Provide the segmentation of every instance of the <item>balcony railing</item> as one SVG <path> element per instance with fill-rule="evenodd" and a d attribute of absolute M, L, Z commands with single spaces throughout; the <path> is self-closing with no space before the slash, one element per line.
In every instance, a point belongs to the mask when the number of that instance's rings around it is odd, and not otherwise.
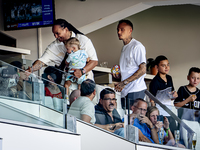
<path fill-rule="evenodd" d="M 76 133 L 75 120 L 68 112 L 69 108 L 75 111 L 79 111 L 79 108 L 70 108 L 68 99 L 66 99 L 66 90 L 63 85 L 57 84 L 52 80 L 50 81 L 47 74 L 43 78 L 32 73 L 28 76 L 23 67 L 17 67 L 5 62 L 0 61 L 0 105 L 3 107 L 11 108 L 20 114 L 32 114 L 28 116 L 41 121 L 34 121 L 26 119 L 20 118 L 20 116 L 14 117 L 9 116 L 8 114 L 3 112 L 0 114 L 6 114 L 8 115 L 1 115 L 1 118 L 39 124 L 61 128 L 66 128 Z M 197 110 L 181 108 L 176 108 L 170 105 L 171 109 L 164 105 L 147 91 L 146 92 L 145 101 L 147 102 L 147 106 L 150 106 L 149 99 L 153 99 L 162 108 L 164 112 L 168 113 L 170 117 L 167 117 L 169 122 L 169 126 L 158 129 L 150 118 L 151 124 L 145 119 L 147 111 L 142 109 L 138 108 L 140 112 L 146 111 L 144 115 L 132 115 L 134 114 L 131 103 L 134 100 L 128 99 L 124 105 L 129 107 L 123 109 L 121 106 L 121 94 L 117 91 L 112 99 L 106 99 L 110 105 L 108 109 L 114 110 L 112 112 L 113 118 L 111 117 L 113 123 L 107 123 L 109 119 L 109 114 L 105 112 L 101 114 L 94 114 L 95 120 L 91 126 L 101 128 L 107 132 L 138 144 L 142 141 L 151 142 L 159 146 L 163 144 L 174 147 L 188 148 L 192 148 L 192 143 L 194 140 L 194 135 L 197 134 L 196 142 L 197 140 L 196 149 L 198 149 L 200 143 L 198 135 L 200 134 L 199 128 L 200 112 Z M 100 102 L 100 92 L 108 88 L 113 89 L 106 86 L 96 85 L 96 94 L 92 101 L 93 105 L 99 108 L 101 111 L 106 111 Z M 76 84 L 72 84 L 70 87 L 70 93 L 77 88 Z M 145 140 L 141 138 L 141 132 L 146 134 L 147 139 Z M 161 121 L 165 124 L 166 119 L 165 117 L 160 116 Z M 151 132 L 156 129 L 156 135 L 153 136 Z M 140 124 L 143 128 L 138 127 L 136 124 Z M 145 126 L 147 131 L 143 131 L 144 127 Z M 96 122 L 98 120 L 103 123 Z"/>

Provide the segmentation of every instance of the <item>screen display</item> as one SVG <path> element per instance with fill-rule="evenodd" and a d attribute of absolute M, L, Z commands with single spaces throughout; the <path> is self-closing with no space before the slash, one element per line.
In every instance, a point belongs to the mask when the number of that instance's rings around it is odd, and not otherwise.
<path fill-rule="evenodd" d="M 50 26 L 52 25 L 55 18 L 54 0 L 5 0 L 3 1 L 4 15 L 4 30 L 13 30 L 30 28 L 46 26 Z"/>

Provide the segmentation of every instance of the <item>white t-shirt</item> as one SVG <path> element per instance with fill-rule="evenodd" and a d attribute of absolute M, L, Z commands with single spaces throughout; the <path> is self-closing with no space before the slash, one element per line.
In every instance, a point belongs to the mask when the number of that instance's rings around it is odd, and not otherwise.
<path fill-rule="evenodd" d="M 55 63 L 55 65 L 59 66 L 64 58 L 66 51 L 67 51 L 63 42 L 60 42 L 60 41 L 56 39 L 55 41 L 54 41 L 49 45 L 47 47 L 45 50 L 45 51 L 42 56 L 37 60 L 39 60 L 46 64 L 46 65 L 50 65 L 51 62 Z"/>
<path fill-rule="evenodd" d="M 134 39 L 133 39 L 126 45 L 124 45 L 121 53 L 120 62 L 121 80 L 122 81 L 130 77 L 131 76 L 139 69 L 139 65 L 144 62 L 145 64 L 146 62 L 146 51 L 144 46 L 138 41 Z M 125 97 L 128 93 L 137 92 L 141 91 L 146 89 L 146 85 L 144 79 L 144 78 L 146 74 L 145 74 L 138 79 L 137 79 L 127 84 L 123 90 L 121 92 L 121 97 Z"/>
<path fill-rule="evenodd" d="M 75 100 L 70 107 L 69 111 L 68 112 L 69 114 L 74 116 L 79 119 L 81 119 L 81 115 L 83 115 L 84 114 L 89 116 L 90 118 L 91 116 L 91 121 L 90 121 L 93 125 L 96 121 L 95 114 L 95 110 L 94 105 L 91 100 L 87 97 L 83 96 L 81 96 Z"/>
<path fill-rule="evenodd" d="M 53 41 L 50 45 L 48 45 L 43 54 L 38 60 L 39 60 L 48 65 L 52 62 L 55 63 L 56 66 L 59 66 L 64 58 L 66 51 L 66 49 L 64 43 L 56 39 L 57 40 Z M 94 60 L 98 61 L 98 60 L 97 56 L 96 51 L 90 39 L 84 35 L 80 34 L 75 34 L 73 31 L 71 37 L 75 37 L 79 40 L 80 44 L 80 49 L 85 50 L 88 55 L 88 56 L 90 60 Z M 91 70 L 88 77 L 88 78 L 92 79 L 93 77 Z"/>

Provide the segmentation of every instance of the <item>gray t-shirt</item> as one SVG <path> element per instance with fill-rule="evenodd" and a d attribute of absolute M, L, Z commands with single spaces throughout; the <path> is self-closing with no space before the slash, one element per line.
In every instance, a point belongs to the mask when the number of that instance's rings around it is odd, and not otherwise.
<path fill-rule="evenodd" d="M 75 100 L 70 107 L 68 114 L 69 112 L 69 114 L 74 116 L 79 119 L 81 119 L 81 115 L 83 115 L 84 114 L 89 116 L 90 118 L 91 116 L 91 121 L 89 121 L 93 124 L 94 124 L 96 120 L 95 117 L 95 112 L 94 105 L 89 98 L 84 96 L 81 96 Z"/>

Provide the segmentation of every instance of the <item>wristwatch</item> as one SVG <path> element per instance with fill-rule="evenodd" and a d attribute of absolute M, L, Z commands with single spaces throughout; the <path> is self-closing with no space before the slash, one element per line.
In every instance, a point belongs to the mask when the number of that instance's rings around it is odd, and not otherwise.
<path fill-rule="evenodd" d="M 84 68 L 79 69 L 81 70 L 82 75 L 83 75 L 87 72 L 84 70 Z"/>
<path fill-rule="evenodd" d="M 130 83 L 126 80 L 124 80 L 123 83 L 124 85 L 128 85 L 126 84 Z"/>

